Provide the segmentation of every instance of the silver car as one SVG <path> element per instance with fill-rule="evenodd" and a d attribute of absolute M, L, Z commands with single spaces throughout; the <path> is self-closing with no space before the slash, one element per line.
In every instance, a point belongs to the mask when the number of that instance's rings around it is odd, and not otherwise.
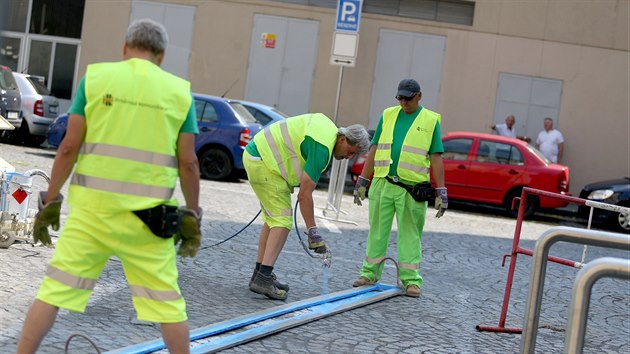
<path fill-rule="evenodd" d="M 21 104 L 23 120 L 18 133 L 23 142 L 29 145 L 37 146 L 41 144 L 45 141 L 47 132 L 49 126 L 58 115 L 59 101 L 56 97 L 52 96 L 49 90 L 40 82 L 41 78 L 38 77 L 14 72 L 13 74 L 21 93 Z"/>

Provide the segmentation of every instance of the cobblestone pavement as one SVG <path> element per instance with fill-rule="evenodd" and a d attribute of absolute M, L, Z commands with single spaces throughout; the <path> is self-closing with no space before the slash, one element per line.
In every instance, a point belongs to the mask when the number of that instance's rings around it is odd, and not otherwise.
<path fill-rule="evenodd" d="M 501 267 L 502 256 L 510 252 L 515 220 L 489 211 L 471 212 L 464 209 L 449 209 L 442 219 L 435 219 L 429 213 L 423 239 L 424 257 L 420 270 L 425 280 L 420 299 L 401 296 L 342 313 L 226 350 L 231 353 L 513 353 L 519 352 L 521 335 L 475 331 L 475 325 L 498 325 L 508 266 Z M 202 206 L 204 210 L 202 249 L 196 258 L 179 261 L 180 284 L 187 303 L 191 329 L 197 328 L 283 304 L 250 292 L 247 287 L 255 261 L 260 218 L 235 238 L 216 247 L 210 246 L 234 234 L 248 223 L 259 210 L 257 201 L 247 181 L 215 182 L 203 180 L 202 185 Z M 39 353 L 62 353 L 67 338 L 74 333 L 81 333 L 91 338 L 103 352 L 158 338 L 160 334 L 157 325 L 136 321 L 120 262 L 112 258 L 106 267 L 96 287 L 85 314 L 60 310 L 56 324 L 42 344 Z M 0 252 L 0 353 L 14 352 L 25 314 L 35 295 L 53 250 L 24 243 L 17 243 Z M 630 288 L 625 281 L 606 278 L 597 282 L 593 288 L 584 353 L 630 353 Z M 364 253 L 368 226 L 368 208 L 353 206 L 350 195 L 342 199 L 343 218 L 356 222 L 358 226 L 318 219 L 322 232 L 332 249 L 334 255 L 328 286 L 330 292 L 346 290 L 357 276 Z M 577 269 L 550 263 L 548 267 L 536 347 L 538 353 L 557 353 L 563 350 L 571 290 Z M 311 259 L 303 252 L 293 230 L 274 269 L 279 279 L 292 285 L 287 303 L 322 295 L 323 273 L 320 261 Z M 36 167 L 50 173 L 55 151 L 0 144 L 0 155 L 20 172 Z M 522 255 L 518 260 L 506 327 L 522 327 L 531 259 Z M 535 239 L 552 225 L 576 225 L 570 221 L 546 217 L 524 222 L 521 246 L 533 249 Z M 583 246 L 562 243 L 553 247 L 550 254 L 580 261 Z M 605 256 L 629 258 L 629 251 L 588 247 L 586 261 Z M 71 353 L 92 353 L 96 351 L 78 337 L 70 345 Z M 382 282 L 395 285 L 395 266 L 387 265 Z M 326 206 L 326 189 L 316 191 L 315 206 Z M 45 181 L 35 176 L 33 189 L 37 191 L 46 187 Z M 390 244 L 390 255 L 395 256 L 395 235 Z M 61 212 L 68 214 L 67 202 Z M 305 227 L 301 218 L 297 226 Z"/>

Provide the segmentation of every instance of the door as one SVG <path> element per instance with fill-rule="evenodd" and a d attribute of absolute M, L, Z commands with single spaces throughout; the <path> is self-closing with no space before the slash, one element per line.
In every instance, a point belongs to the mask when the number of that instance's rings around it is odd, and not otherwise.
<path fill-rule="evenodd" d="M 184 79 L 188 79 L 189 63 L 191 53 L 192 39 L 195 22 L 195 7 L 162 3 L 150 1 L 136 1 L 132 2 L 132 9 L 130 23 L 137 19 L 148 18 L 156 21 L 162 24 L 165 28 L 167 32 L 169 40 L 164 60 L 161 65 L 161 68 Z"/>
<path fill-rule="evenodd" d="M 517 135 L 524 135 L 529 137 L 534 141 L 543 127 L 544 118 L 549 117 L 554 120 L 554 126 L 558 127 L 558 121 L 563 82 L 558 80 L 504 73 L 500 73 L 499 78 L 494 119 L 494 124 L 504 123 L 506 117 L 512 113 L 516 119 L 515 127 Z"/>
<path fill-rule="evenodd" d="M 380 117 L 384 109 L 399 104 L 395 99 L 398 83 L 405 78 L 413 78 L 419 82 L 422 93 L 420 104 L 432 110 L 438 110 L 441 77 L 445 47 L 445 37 L 418 33 L 397 31 L 382 29 L 379 34 L 379 38 L 374 78 L 373 82 L 368 129 L 376 129 Z"/>
<path fill-rule="evenodd" d="M 501 204 L 505 193 L 511 186 L 520 185 L 526 168 L 523 157 L 518 148 L 510 144 L 503 143 L 480 139 L 474 158 L 471 162 L 467 181 L 469 197 L 474 200 L 495 204 Z"/>
<path fill-rule="evenodd" d="M 443 142 L 444 149 L 443 160 L 446 187 L 448 188 L 448 194 L 455 199 L 466 199 L 467 192 L 466 188 L 470 165 L 469 154 L 474 140 L 470 138 L 454 138 L 452 139 L 445 139 Z"/>
<path fill-rule="evenodd" d="M 319 22 L 315 21 L 256 14 L 254 18 L 250 47 L 250 52 L 245 93 L 245 100 L 262 103 L 276 108 L 292 116 L 309 112 L 311 99 L 311 86 L 313 81 L 317 54 L 317 44 L 319 28 Z"/>

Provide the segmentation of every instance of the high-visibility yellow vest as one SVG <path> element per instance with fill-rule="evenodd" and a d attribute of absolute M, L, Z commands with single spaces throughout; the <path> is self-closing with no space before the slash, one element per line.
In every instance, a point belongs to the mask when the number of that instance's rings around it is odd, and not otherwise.
<path fill-rule="evenodd" d="M 429 181 L 430 163 L 429 152 L 436 123 L 441 121 L 441 115 L 423 107 L 421 111 L 415 119 L 408 131 L 404 139 L 398 163 L 397 169 L 398 175 L 401 179 L 417 183 Z M 391 149 L 393 141 L 394 129 L 399 113 L 403 109 L 399 106 L 395 106 L 384 109 L 383 116 L 382 131 L 379 139 L 375 156 L 374 169 L 374 177 L 386 177 L 389 173 L 390 165 L 392 162 L 391 153 Z"/>
<path fill-rule="evenodd" d="M 254 141 L 264 164 L 270 169 L 281 175 L 291 187 L 299 186 L 301 176 L 304 170 L 305 160 L 301 153 L 300 145 L 308 135 L 315 141 L 327 147 L 329 152 L 329 160 L 333 152 L 337 139 L 338 127 L 327 117 L 319 112 L 292 117 L 270 125 L 254 136 Z M 322 172 L 326 169 L 325 165 Z"/>
<path fill-rule="evenodd" d="M 186 118 L 192 102 L 189 82 L 168 73 L 149 61 L 141 59 L 130 59 L 121 62 L 92 64 L 88 66 L 85 78 L 85 90 L 86 100 L 85 113 L 86 133 L 71 181 L 69 199 L 71 205 L 87 208 L 112 211 L 123 210 L 141 210 L 165 203 L 173 205 L 178 204 L 172 197 L 178 175 L 176 155 L 176 146 L 180 130 Z"/>

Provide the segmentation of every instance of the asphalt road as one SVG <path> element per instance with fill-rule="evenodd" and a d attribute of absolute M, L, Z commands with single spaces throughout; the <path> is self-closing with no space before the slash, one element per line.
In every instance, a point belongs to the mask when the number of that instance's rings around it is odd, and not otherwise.
<path fill-rule="evenodd" d="M 452 208 L 439 220 L 428 214 L 423 240 L 424 258 L 420 269 L 425 281 L 420 299 L 400 296 L 328 317 L 226 350 L 226 353 L 513 353 L 519 352 L 521 335 L 476 331 L 476 325 L 498 325 L 508 268 L 501 265 L 503 255 L 510 253 L 516 221 L 508 217 L 499 209 L 452 202 Z M 202 249 L 197 257 L 179 261 L 180 283 L 187 305 L 191 330 L 283 304 L 250 292 L 247 287 L 254 265 L 261 222 L 259 217 L 238 236 L 218 246 L 210 247 L 242 229 L 259 211 L 258 203 L 247 181 L 217 182 L 203 180 L 201 184 L 201 203 L 204 210 Z M 293 230 L 276 265 L 275 272 L 281 281 L 290 283 L 289 303 L 320 296 L 326 287 L 331 292 L 347 290 L 356 278 L 364 255 L 368 224 L 367 207 L 355 207 L 350 196 L 344 195 L 339 216 L 358 225 L 317 218 L 322 233 L 332 249 L 334 258 L 326 282 L 320 261 L 309 258 L 304 252 Z M 159 329 L 156 325 L 136 320 L 124 274 L 119 262 L 112 258 L 106 267 L 95 289 L 85 314 L 60 311 L 56 325 L 42 343 L 40 353 L 61 353 L 68 338 L 74 333 L 81 333 L 92 339 L 103 352 L 159 338 Z M 0 251 L 0 353 L 13 353 L 25 314 L 36 293 L 47 263 L 55 250 L 20 242 Z M 584 353 L 630 353 L 630 288 L 627 281 L 605 278 L 597 282 L 593 289 L 584 349 Z M 536 353 L 557 353 L 563 350 L 571 291 L 577 270 L 553 263 L 548 265 L 536 345 Z M 506 322 L 506 327 L 522 327 L 532 258 L 519 255 Z M 0 156 L 21 172 L 35 168 L 50 172 L 55 151 L 0 144 Z M 540 235 L 551 227 L 560 225 L 582 227 L 581 223 L 573 218 L 570 209 L 539 215 L 523 224 L 520 246 L 532 249 Z M 589 246 L 586 252 L 586 262 L 605 256 L 630 259 L 630 251 Z M 562 243 L 552 248 L 552 255 L 580 261 L 583 251 L 581 245 Z M 72 341 L 69 353 L 92 353 L 97 352 L 78 337 Z M 395 266 L 388 264 L 381 282 L 395 285 Z M 315 194 L 316 207 L 325 208 L 327 197 L 326 189 L 318 189 Z M 46 181 L 35 176 L 33 192 L 46 189 Z M 396 238 L 393 232 L 388 255 L 396 257 Z M 66 202 L 61 211 L 65 215 L 69 210 Z M 303 221 L 298 217 L 297 225 L 303 229 Z M 29 205 L 34 208 L 37 202 L 32 198 Z"/>

